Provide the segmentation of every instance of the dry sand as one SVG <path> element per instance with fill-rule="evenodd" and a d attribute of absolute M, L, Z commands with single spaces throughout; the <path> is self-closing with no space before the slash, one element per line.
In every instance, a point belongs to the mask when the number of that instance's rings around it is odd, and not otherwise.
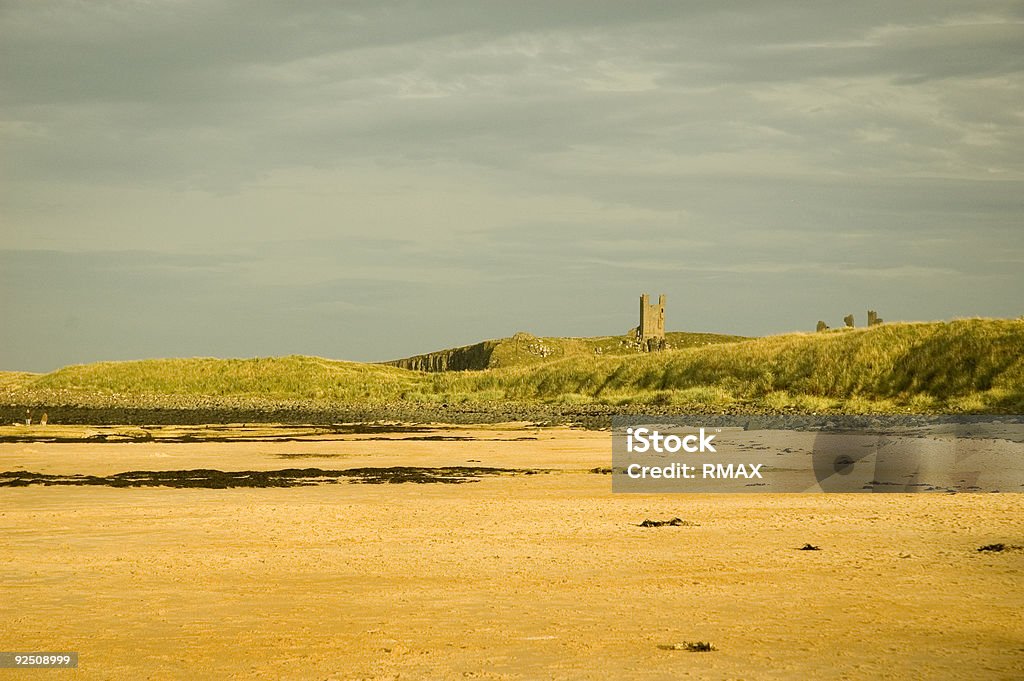
<path fill-rule="evenodd" d="M 610 435 L 604 432 L 510 426 L 442 431 L 477 439 L 452 441 L 336 437 L 326 441 L 62 444 L 33 442 L 0 444 L 0 470 L 106 475 L 129 470 L 326 468 L 473 465 L 553 469 L 547 474 L 490 478 L 467 484 L 344 484 L 278 489 L 214 489 L 42 487 L 0 488 L 0 650 L 78 651 L 78 671 L 0 671 L 14 678 L 202 678 L 791 679 L 1024 679 L 1024 551 L 979 554 L 977 547 L 989 543 L 1024 544 L 1020 494 L 816 495 L 611 495 L 609 476 L 589 472 L 610 462 Z M 686 641 L 710 641 L 718 650 L 704 653 L 666 649 Z M 696 526 L 640 528 L 642 519 L 691 520 Z M 822 550 L 797 551 L 806 541 Z"/>

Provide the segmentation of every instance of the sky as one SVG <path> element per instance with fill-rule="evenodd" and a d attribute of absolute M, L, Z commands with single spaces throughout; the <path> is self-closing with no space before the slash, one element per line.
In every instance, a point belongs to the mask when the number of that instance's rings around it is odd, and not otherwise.
<path fill-rule="evenodd" d="M 504 1 L 356 2 L 0 0 L 0 370 L 47 371 L 72 363 L 154 357 L 310 355 L 362 361 L 385 360 L 527 331 L 538 335 L 581 336 L 622 334 L 637 324 L 640 293 L 667 294 L 667 329 L 759 335 L 814 329 L 817 319 L 838 327 L 849 312 L 863 325 L 869 307 L 889 321 L 1024 315 L 1024 2 L 738 2 Z"/>

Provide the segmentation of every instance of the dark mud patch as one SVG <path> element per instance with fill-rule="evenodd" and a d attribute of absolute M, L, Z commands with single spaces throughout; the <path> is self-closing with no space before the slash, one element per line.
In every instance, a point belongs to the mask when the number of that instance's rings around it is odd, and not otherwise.
<path fill-rule="evenodd" d="M 392 437 L 375 436 L 360 439 L 362 441 L 454 441 L 477 441 L 479 438 L 469 436 L 434 435 L 424 435 L 420 436 Z"/>
<path fill-rule="evenodd" d="M 249 443 L 330 441 L 347 439 L 352 435 L 361 440 L 386 441 L 453 441 L 462 442 L 485 441 L 515 441 L 538 440 L 537 436 L 480 437 L 470 434 L 445 434 L 450 427 L 435 425 L 382 423 L 315 425 L 302 425 L 241 423 L 228 425 L 215 424 L 176 426 L 146 425 L 94 426 L 99 429 L 85 432 L 40 426 L 21 427 L 15 432 L 8 431 L 0 434 L 0 443 L 146 443 L 150 442 L 171 443 L 199 443 L 222 442 Z"/>
<path fill-rule="evenodd" d="M 509 442 L 538 440 L 537 437 L 528 436 L 508 438 L 500 438 L 488 437 L 480 438 L 472 436 L 436 435 L 425 435 L 423 436 L 393 437 L 384 437 L 380 436 L 361 438 L 361 440 L 380 441 L 460 441 L 483 442 L 496 442 L 500 441 Z"/>
<path fill-rule="evenodd" d="M 222 489 L 244 487 L 267 488 L 299 487 L 346 482 L 368 484 L 432 483 L 457 484 L 476 482 L 485 477 L 508 475 L 536 474 L 536 470 L 462 466 L 435 468 L 406 467 L 362 468 L 338 470 L 312 468 L 263 471 L 223 471 L 211 469 L 202 469 L 167 471 L 132 471 L 106 476 L 80 475 L 53 475 L 21 471 L 0 472 L 0 487 L 59 486 L 160 487 Z"/>
<path fill-rule="evenodd" d="M 328 427 L 334 433 L 365 435 L 399 433 L 425 433 L 437 430 L 437 426 L 401 423 L 334 423 Z"/>

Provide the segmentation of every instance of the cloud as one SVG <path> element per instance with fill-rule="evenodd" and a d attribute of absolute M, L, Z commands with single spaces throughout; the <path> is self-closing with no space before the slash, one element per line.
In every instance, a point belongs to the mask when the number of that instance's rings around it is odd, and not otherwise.
<path fill-rule="evenodd" d="M 600 333 L 603 306 L 620 297 L 627 303 L 607 323 L 614 332 L 629 325 L 635 288 L 661 286 L 681 300 L 747 297 L 752 289 L 776 297 L 874 298 L 899 285 L 914 291 L 905 308 L 883 313 L 887 318 L 1012 312 L 1024 285 L 1008 273 L 1024 251 L 1020 225 L 1024 159 L 1024 14 L 1019 3 L 993 1 L 957 7 L 939 3 L 657 2 L 638 7 L 619 2 L 181 2 L 8 2 L 0 5 L 0 203 L 7 256 L 23 274 L 28 266 L 49 305 L 70 285 L 84 300 L 118 291 L 139 306 L 151 298 L 174 307 L 163 287 L 208 294 L 191 314 L 226 352 L 291 352 L 290 337 L 266 330 L 208 331 L 217 319 L 240 310 L 306 330 L 321 353 L 365 358 L 383 346 L 410 353 L 511 326 Z M 363 323 L 383 330 L 361 299 L 376 292 L 424 329 L 414 342 L 395 324 L 393 345 L 329 344 Z M 749 329 L 708 305 L 707 327 L 759 334 L 804 323 L 799 314 L 765 316 L 755 305 L 746 311 Z M 25 326 L 9 339 L 12 367 L 59 363 L 60 347 L 41 351 L 26 311 Z M 134 347 L 182 352 L 139 329 Z M 257 312 L 248 292 L 294 311 Z M 9 274 L 3 295 L 20 298 L 25 280 Z M 348 326 L 325 322 L 313 310 L 336 312 Z M 570 318 L 552 295 L 573 296 Z M 180 346 L 202 349 L 201 329 Z M 444 302 L 463 295 L 479 312 Z"/>

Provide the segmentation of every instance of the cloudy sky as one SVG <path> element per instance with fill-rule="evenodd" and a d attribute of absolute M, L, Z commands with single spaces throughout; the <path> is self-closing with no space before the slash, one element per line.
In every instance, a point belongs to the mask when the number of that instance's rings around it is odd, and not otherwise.
<path fill-rule="evenodd" d="M 299 353 L 358 360 L 382 360 L 526 330 L 541 335 L 616 335 L 635 325 L 640 292 L 667 293 L 669 329 L 759 334 L 812 329 L 819 318 L 839 326 L 844 314 L 873 308 L 890 321 L 1023 314 L 1024 288 L 1024 2 L 550 2 L 298 2 L 0 0 L 0 369 L 47 371 L 67 363 L 166 356 L 255 356 Z"/>

